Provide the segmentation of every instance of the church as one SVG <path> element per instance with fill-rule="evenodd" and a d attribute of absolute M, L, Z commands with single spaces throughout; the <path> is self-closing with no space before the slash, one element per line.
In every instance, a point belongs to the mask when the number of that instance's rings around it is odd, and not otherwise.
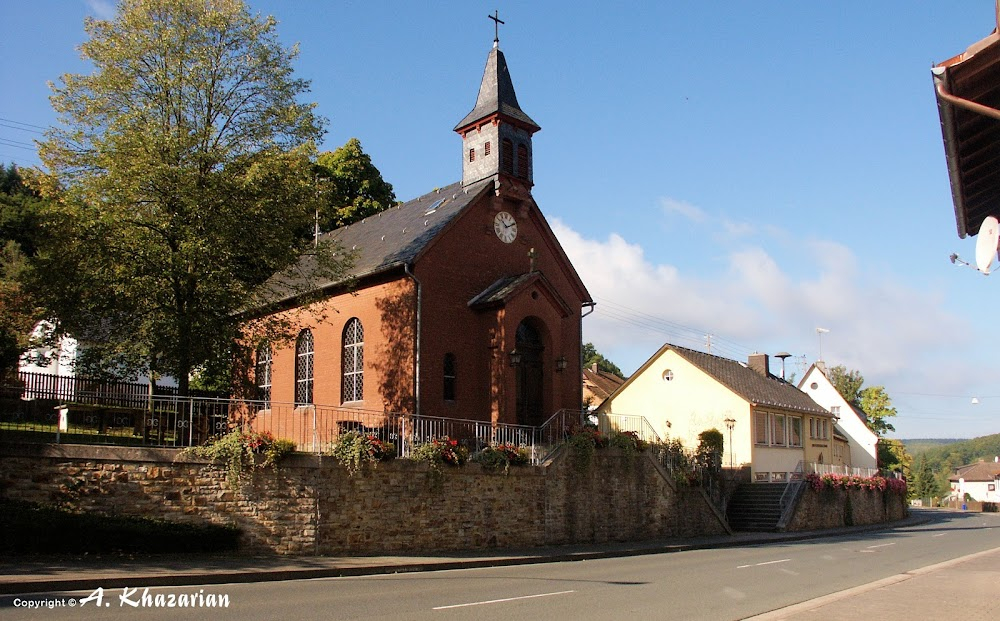
<path fill-rule="evenodd" d="M 263 345 L 256 350 L 255 379 L 260 394 L 270 402 L 421 415 L 539 426 L 560 409 L 580 410 L 582 318 L 595 304 L 533 198 L 532 136 L 541 128 L 519 106 L 505 57 L 496 40 L 488 56 L 475 107 L 453 128 L 461 138 L 462 181 L 447 185 L 361 221 L 323 235 L 356 258 L 346 280 L 321 283 L 320 313 L 294 313 L 302 301 L 289 297 L 276 312 L 296 321 L 297 338 L 283 347 Z"/>

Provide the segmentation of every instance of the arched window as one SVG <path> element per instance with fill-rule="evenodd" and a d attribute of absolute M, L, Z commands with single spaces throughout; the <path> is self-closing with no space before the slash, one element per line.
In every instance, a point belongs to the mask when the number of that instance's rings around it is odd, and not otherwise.
<path fill-rule="evenodd" d="M 364 330 L 359 319 L 352 318 L 345 326 L 343 335 L 342 380 L 342 402 L 363 401 Z"/>
<path fill-rule="evenodd" d="M 444 357 L 443 372 L 443 398 L 447 401 L 454 401 L 456 397 L 456 378 L 457 368 L 455 355 L 451 353 L 447 353 Z"/>
<path fill-rule="evenodd" d="M 255 384 L 257 388 L 257 399 L 263 402 L 262 407 L 269 408 L 271 397 L 271 380 L 272 358 L 271 348 L 269 343 L 262 343 L 257 349 L 256 353 L 255 370 Z"/>
<path fill-rule="evenodd" d="M 296 340 L 295 387 L 295 405 L 313 404 L 313 381 L 314 377 L 313 358 L 314 346 L 313 337 L 310 330 L 306 329 L 301 331 Z"/>
<path fill-rule="evenodd" d="M 508 139 L 503 139 L 501 145 L 501 154 L 502 164 L 501 168 L 502 172 L 509 174 L 514 174 L 514 156 L 513 143 Z"/>
<path fill-rule="evenodd" d="M 519 143 L 517 147 L 517 173 L 519 177 L 526 179 L 528 178 L 529 164 L 529 160 L 528 149 L 523 143 Z"/>

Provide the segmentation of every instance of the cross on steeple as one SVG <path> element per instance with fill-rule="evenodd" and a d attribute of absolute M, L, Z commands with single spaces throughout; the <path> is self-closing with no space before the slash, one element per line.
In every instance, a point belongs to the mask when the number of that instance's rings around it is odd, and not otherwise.
<path fill-rule="evenodd" d="M 495 22 L 495 36 L 494 43 L 499 43 L 498 33 L 498 29 L 500 24 L 504 24 L 505 22 L 499 19 L 498 14 L 498 10 L 495 10 L 495 15 L 488 15 L 488 18 Z"/>

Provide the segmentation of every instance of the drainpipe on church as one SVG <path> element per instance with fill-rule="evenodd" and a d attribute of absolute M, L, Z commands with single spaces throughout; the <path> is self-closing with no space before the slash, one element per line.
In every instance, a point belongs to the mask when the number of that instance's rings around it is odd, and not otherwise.
<path fill-rule="evenodd" d="M 410 270 L 410 265 L 404 262 L 404 272 L 414 281 L 416 288 L 416 305 L 414 352 L 414 393 L 415 415 L 419 416 L 421 412 L 420 387 L 420 363 L 421 341 L 421 320 L 422 298 L 422 286 L 420 282 Z"/>
<path fill-rule="evenodd" d="M 581 315 L 579 329 L 579 337 L 578 342 L 580 346 L 580 353 L 579 357 L 580 365 L 580 377 L 576 378 L 579 386 L 578 403 L 581 411 L 579 424 L 584 424 L 585 418 L 589 413 L 583 411 L 584 395 L 583 397 L 584 389 L 582 378 L 582 371 L 584 362 L 583 357 L 583 319 L 588 315 L 593 313 L 596 306 L 596 302 L 586 302 L 582 304 L 582 308 L 589 307 L 587 312 Z"/>

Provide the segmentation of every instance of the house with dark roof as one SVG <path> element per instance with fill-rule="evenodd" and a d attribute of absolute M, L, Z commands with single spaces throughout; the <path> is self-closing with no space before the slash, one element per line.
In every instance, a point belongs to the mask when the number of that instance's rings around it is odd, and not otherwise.
<path fill-rule="evenodd" d="M 960 499 L 964 499 L 966 494 L 976 501 L 985 502 L 1000 502 L 1000 462 L 1000 458 L 994 458 L 994 461 L 988 462 L 984 460 L 958 468 L 955 474 L 949 478 L 952 494 Z"/>
<path fill-rule="evenodd" d="M 257 352 L 255 380 L 262 395 L 276 403 L 293 403 L 299 411 L 317 405 L 364 411 L 405 413 L 539 426 L 559 409 L 580 409 L 581 321 L 584 307 L 593 306 L 592 299 L 533 198 L 532 135 L 541 128 L 520 108 L 504 55 L 496 42 L 489 54 L 475 106 L 454 128 L 461 138 L 462 179 L 363 220 L 323 235 L 355 258 L 347 277 L 319 283 L 320 301 L 307 303 L 291 294 L 275 301 L 276 314 L 296 324 L 298 337 L 286 346 L 261 345 Z M 311 265 L 305 258 L 298 268 L 307 273 Z"/>
<path fill-rule="evenodd" d="M 596 409 L 616 390 L 624 383 L 625 379 L 613 373 L 599 369 L 597 363 L 593 363 L 590 367 L 584 367 L 582 375 L 583 389 L 583 402 L 588 409 Z"/>
<path fill-rule="evenodd" d="M 869 471 L 877 469 L 877 445 L 879 438 L 867 425 L 867 416 L 864 411 L 845 400 L 828 377 L 825 363 L 818 361 L 809 368 L 798 384 L 798 388 L 808 395 L 817 403 L 829 411 L 834 417 L 834 433 L 842 436 L 848 444 L 848 452 L 839 460 L 845 467 L 866 471 L 856 473 L 862 475 L 871 475 Z M 836 464 L 840 456 L 835 455 L 833 460 Z"/>
<path fill-rule="evenodd" d="M 663 438 L 680 439 L 689 450 L 697 447 L 699 434 L 712 428 L 723 433 L 725 444 L 722 466 L 734 468 L 749 467 L 753 482 L 781 482 L 799 476 L 805 464 L 829 462 L 834 452 L 834 420 L 829 412 L 791 384 L 769 373 L 769 360 L 767 354 L 754 354 L 744 363 L 667 343 L 648 360 L 597 409 L 603 414 L 643 416 Z"/>

